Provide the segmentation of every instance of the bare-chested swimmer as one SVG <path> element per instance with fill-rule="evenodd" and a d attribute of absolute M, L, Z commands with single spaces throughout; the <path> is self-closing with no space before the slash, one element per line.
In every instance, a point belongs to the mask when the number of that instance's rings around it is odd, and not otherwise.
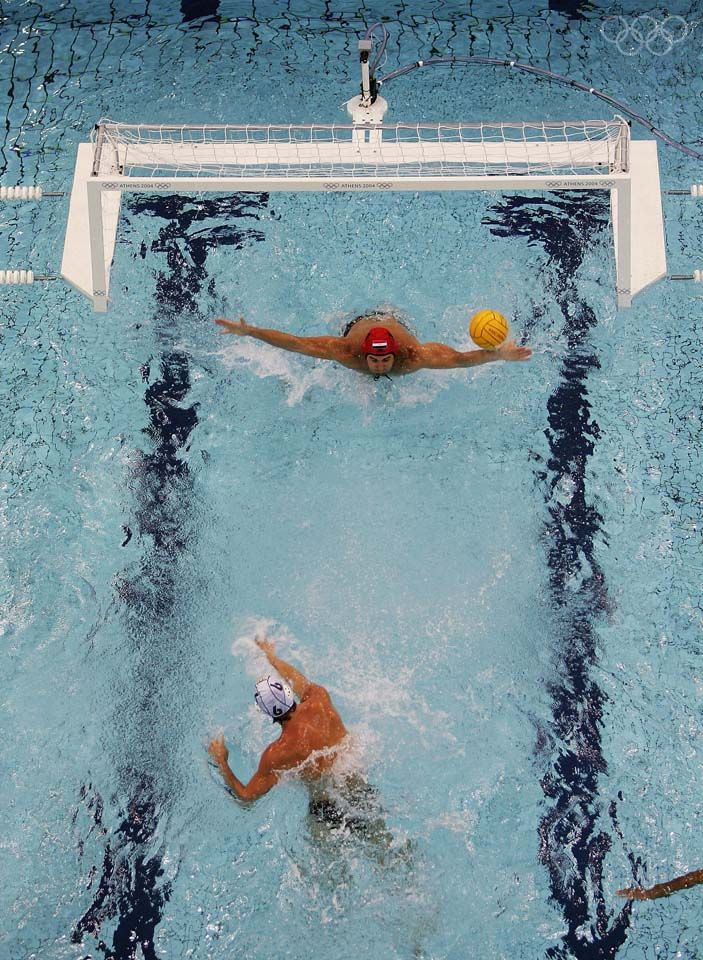
<path fill-rule="evenodd" d="M 304 781 L 310 792 L 309 813 L 314 820 L 332 827 L 360 833 L 367 838 L 389 842 L 391 838 L 381 818 L 375 792 L 358 773 L 341 778 L 334 776 L 334 766 L 342 751 L 347 731 L 325 688 L 310 681 L 298 670 L 276 655 L 274 645 L 269 639 L 257 638 L 256 642 L 274 669 L 285 682 L 269 675 L 256 683 L 255 700 L 258 707 L 281 727 L 280 737 L 264 750 L 256 772 L 246 785 L 236 777 L 228 764 L 228 751 L 222 735 L 210 742 L 208 749 L 235 798 L 245 805 L 256 800 L 273 788 L 285 772 L 292 771 Z"/>
<path fill-rule="evenodd" d="M 347 326 L 342 336 L 301 337 L 274 329 L 261 328 L 250 325 L 242 318 L 237 322 L 220 317 L 214 319 L 224 332 L 240 336 L 250 336 L 282 349 L 321 359 L 335 361 L 350 369 L 375 376 L 404 375 L 423 369 L 445 369 L 467 367 L 500 360 L 511 361 L 525 361 L 531 356 L 531 350 L 511 340 L 492 350 L 459 351 L 445 344 L 432 342 L 422 343 L 396 318 L 386 313 L 374 313 L 355 318 Z"/>

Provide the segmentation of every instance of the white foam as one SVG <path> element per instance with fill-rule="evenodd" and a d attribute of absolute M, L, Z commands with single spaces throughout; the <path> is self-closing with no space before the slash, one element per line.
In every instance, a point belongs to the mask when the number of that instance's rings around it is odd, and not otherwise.
<path fill-rule="evenodd" d="M 285 628 L 280 626 L 274 619 L 260 616 L 251 616 L 242 623 L 239 635 L 232 641 L 231 652 L 233 656 L 243 658 L 247 674 L 257 680 L 261 677 L 264 666 L 269 664 L 265 655 L 256 644 L 256 638 L 266 637 L 277 645 L 281 640 L 287 645 L 291 640 Z"/>
<path fill-rule="evenodd" d="M 8 565 L 2 557 L 0 557 L 0 636 L 4 635 L 6 627 L 11 621 L 13 610 L 14 591 Z"/>
<path fill-rule="evenodd" d="M 485 604 L 485 597 L 490 598 L 494 590 L 498 583 L 505 575 L 513 561 L 512 554 L 505 552 L 494 559 L 491 578 L 482 585 L 479 589 L 477 595 L 480 602 Z"/>
<path fill-rule="evenodd" d="M 283 381 L 288 387 L 287 406 L 294 406 L 301 402 L 309 391 L 317 386 L 328 390 L 339 385 L 335 381 L 335 368 L 328 362 L 315 363 L 308 360 L 304 367 L 299 358 L 288 352 L 248 338 L 241 338 L 231 345 L 221 349 L 218 354 L 224 366 L 228 370 L 243 366 L 248 367 L 253 374 L 261 379 L 273 377 Z"/>
<path fill-rule="evenodd" d="M 391 675 L 379 665 L 374 669 L 368 661 L 363 672 L 348 667 L 345 671 L 345 686 L 338 694 L 353 701 L 356 711 L 363 715 L 362 729 L 369 729 L 378 724 L 378 719 L 402 719 L 404 725 L 412 727 L 423 745 L 427 747 L 438 739 L 455 747 L 458 742 L 451 730 L 451 717 L 447 712 L 431 708 L 424 697 L 419 694 L 413 683 L 413 671 L 406 667 L 398 667 Z"/>
<path fill-rule="evenodd" d="M 18 632 L 28 626 L 32 619 L 32 598 L 31 593 L 26 583 L 14 581 L 6 562 L 0 561 L 0 638 L 8 631 Z"/>
<path fill-rule="evenodd" d="M 225 727 L 221 724 L 215 724 L 209 728 L 207 735 L 203 735 L 201 743 L 206 751 L 210 742 L 217 739 L 221 736 L 225 736 Z M 211 763 L 215 763 L 213 759 Z"/>
<path fill-rule="evenodd" d="M 470 853 L 474 853 L 475 849 L 472 838 L 478 823 L 478 813 L 468 808 L 461 810 L 446 811 L 426 821 L 426 832 L 430 833 L 435 829 L 444 829 L 452 833 L 462 836 L 465 848 Z"/>

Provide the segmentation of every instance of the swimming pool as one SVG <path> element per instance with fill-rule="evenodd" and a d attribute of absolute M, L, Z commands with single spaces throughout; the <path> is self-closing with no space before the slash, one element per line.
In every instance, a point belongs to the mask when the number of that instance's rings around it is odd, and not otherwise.
<path fill-rule="evenodd" d="M 113 270 L 111 311 L 100 317 L 63 285 L 6 289 L 3 299 L 3 687 L 2 954 L 13 958 L 303 956 L 335 957 L 695 957 L 702 930 L 696 889 L 658 903 L 628 905 L 614 894 L 636 876 L 652 883 L 700 866 L 700 662 L 700 300 L 694 287 L 661 283 L 617 314 L 607 208 L 592 195 L 250 195 L 227 198 L 140 197 L 125 204 Z M 98 16 L 90 5 L 3 4 L 2 80 L 7 99 L 2 181 L 69 186 L 76 147 L 96 120 L 330 122 L 356 88 L 355 38 L 384 11 L 349 3 L 184 3 L 113 4 Z M 380 862 L 363 844 L 321 844 L 308 827 L 304 789 L 286 783 L 246 812 L 236 807 L 207 767 L 204 741 L 223 725 L 235 772 L 248 777 L 271 732 L 252 704 L 252 685 L 262 668 L 249 641 L 263 622 L 280 638 L 280 652 L 328 687 L 354 737 L 358 762 L 377 788 L 398 846 L 410 841 L 413 857 Z M 591 4 L 492 4 L 447 3 L 431 18 L 413 3 L 392 11 L 389 68 L 435 52 L 518 57 L 591 82 L 641 110 L 674 137 L 693 144 L 701 127 L 699 56 L 691 35 L 666 54 L 618 52 L 601 31 L 606 11 Z M 501 308 L 536 352 L 530 362 L 374 383 L 337 368 L 219 335 L 208 320 L 221 312 L 305 334 L 337 333 L 347 317 L 380 303 L 401 309 L 421 338 L 466 344 L 466 316 L 482 305 Z M 607 117 L 611 114 L 576 92 L 501 73 L 434 69 L 396 80 L 387 90 L 391 120 Z M 57 270 L 67 205 L 45 199 L 40 205 L 4 206 L 0 264 Z M 684 199 L 665 199 L 671 272 L 697 266 L 701 210 Z M 665 187 L 701 180 L 692 161 L 663 147 L 658 154 Z M 694 5 L 672 11 L 693 24 Z"/>

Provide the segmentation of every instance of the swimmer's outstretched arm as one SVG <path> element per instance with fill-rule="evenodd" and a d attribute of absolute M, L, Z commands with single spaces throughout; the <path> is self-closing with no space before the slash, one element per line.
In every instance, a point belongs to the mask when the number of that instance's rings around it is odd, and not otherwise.
<path fill-rule="evenodd" d="M 348 348 L 342 337 L 325 336 L 315 337 L 301 337 L 274 329 L 251 326 L 242 318 L 238 321 L 232 321 L 222 317 L 218 317 L 213 321 L 221 327 L 223 332 L 240 336 L 250 336 L 281 349 L 317 358 L 331 360 L 339 360 L 347 358 Z"/>
<path fill-rule="evenodd" d="M 514 340 L 510 340 L 494 350 L 486 350 L 458 351 L 453 348 L 441 343 L 422 343 L 419 353 L 419 368 L 436 369 L 460 368 L 483 364 L 501 360 L 506 361 L 525 361 L 533 354 L 530 348 L 518 345 Z"/>
<path fill-rule="evenodd" d="M 617 891 L 617 895 L 635 900 L 654 899 L 668 896 L 677 891 L 703 883 L 703 869 L 699 869 L 666 882 L 655 885 L 649 889 L 635 888 L 627 888 Z"/>
<path fill-rule="evenodd" d="M 265 655 L 271 665 L 291 686 L 295 694 L 302 699 L 312 685 L 312 683 L 299 671 L 291 665 L 276 655 L 273 643 L 265 638 L 256 637 L 255 642 Z"/>
<path fill-rule="evenodd" d="M 258 799 L 269 791 L 277 782 L 279 778 L 278 774 L 273 768 L 273 758 L 275 754 L 275 744 L 270 745 L 263 753 L 257 771 L 248 783 L 244 784 L 235 776 L 228 763 L 229 752 L 224 740 L 224 735 L 223 734 L 209 742 L 208 751 L 219 768 L 224 780 L 230 788 L 237 800 L 244 804 L 250 803 Z"/>

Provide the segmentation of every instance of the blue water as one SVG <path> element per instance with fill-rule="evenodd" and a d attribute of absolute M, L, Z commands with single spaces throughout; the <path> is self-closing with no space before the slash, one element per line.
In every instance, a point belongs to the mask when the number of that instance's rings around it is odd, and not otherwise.
<path fill-rule="evenodd" d="M 607 204 L 594 195 L 354 194 L 124 198 L 112 277 L 110 313 L 100 316 L 63 284 L 5 289 L 2 301 L 2 550 L 0 596 L 4 659 L 0 759 L 4 799 L 0 849 L 0 954 L 14 958 L 203 958 L 280 956 L 334 958 L 694 958 L 703 932 L 699 889 L 630 909 L 614 892 L 636 879 L 648 885 L 703 865 L 701 832 L 700 663 L 700 296 L 693 285 L 660 284 L 617 313 Z M 702 126 L 699 25 L 667 55 L 619 53 L 604 37 L 605 4 L 445 4 L 431 17 L 422 3 L 388 9 L 347 3 L 184 3 L 0 5 L 0 77 L 8 117 L 0 141 L 1 182 L 69 187 L 76 149 L 99 117 L 152 122 L 344 122 L 340 105 L 357 90 L 356 37 L 381 14 L 390 16 L 386 71 L 422 56 L 471 53 L 518 58 L 575 76 L 631 104 L 675 137 L 695 146 Z M 278 638 L 280 652 L 328 688 L 352 734 L 352 763 L 376 785 L 396 847 L 384 860 L 360 841 L 323 840 L 309 827 L 303 787 L 285 782 L 250 810 L 237 808 L 207 766 L 204 744 L 224 728 L 235 773 L 248 778 L 272 732 L 252 704 L 252 683 L 263 670 L 250 639 L 263 624 Z M 220 335 L 209 321 L 218 312 L 308 335 L 338 332 L 347 318 L 378 304 L 397 308 L 422 338 L 467 346 L 467 317 L 482 305 L 501 309 L 535 352 L 530 364 L 503 364 L 373 383 L 340 368 Z M 434 69 L 388 84 L 389 120 L 608 118 L 609 108 L 576 92 L 502 72 Z M 59 269 L 67 202 L 1 208 L 0 266 Z M 669 266 L 673 273 L 698 267 L 701 209 L 690 200 L 666 197 Z M 700 164 L 660 147 L 663 184 L 672 188 L 700 180 Z M 694 5 L 669 10 L 694 25 Z"/>

